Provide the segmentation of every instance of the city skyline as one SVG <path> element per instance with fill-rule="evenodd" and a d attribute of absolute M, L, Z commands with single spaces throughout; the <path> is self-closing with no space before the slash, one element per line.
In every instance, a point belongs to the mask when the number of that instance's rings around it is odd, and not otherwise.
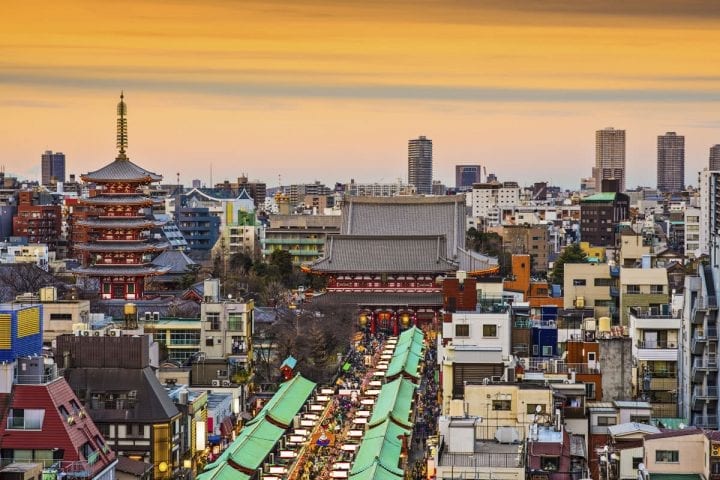
<path fill-rule="evenodd" d="M 695 185 L 695 173 L 707 165 L 707 150 L 718 142 L 720 127 L 714 112 L 720 98 L 719 53 L 704 47 L 720 41 L 716 25 L 720 9 L 714 2 L 631 1 L 607 12 L 599 5 L 577 5 L 573 2 L 461 2 L 426 2 L 418 9 L 408 2 L 251 2 L 240 5 L 219 1 L 203 4 L 129 1 L 121 5 L 89 5 L 80 1 L 26 5 L 17 1 L 8 6 L 3 41 L 0 141 L 5 171 L 39 179 L 38 150 L 59 149 L 68 156 L 67 173 L 82 174 L 114 157 L 114 105 L 120 89 L 126 90 L 130 119 L 128 156 L 171 179 L 178 171 L 184 184 L 197 177 L 208 183 L 212 164 L 214 182 L 234 179 L 242 172 L 276 186 L 278 175 L 289 182 L 333 181 L 393 182 L 407 175 L 407 139 L 423 135 L 434 140 L 434 178 L 451 186 L 456 164 L 481 164 L 501 180 L 540 181 L 576 188 L 594 165 L 594 132 L 608 125 L 627 131 L 627 186 L 655 186 L 656 137 L 666 131 L 682 131 L 686 138 L 686 184 Z"/>

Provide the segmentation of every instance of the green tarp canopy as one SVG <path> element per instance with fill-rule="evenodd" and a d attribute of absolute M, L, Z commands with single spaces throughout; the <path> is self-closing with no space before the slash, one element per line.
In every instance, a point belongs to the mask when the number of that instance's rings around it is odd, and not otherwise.
<path fill-rule="evenodd" d="M 383 422 L 367 430 L 359 447 L 351 470 L 349 478 L 355 480 L 386 479 L 403 478 L 404 473 L 402 469 L 398 467 L 401 456 L 402 443 L 399 437 L 410 434 L 411 429 L 402 427 L 388 419 Z"/>
<path fill-rule="evenodd" d="M 377 425 L 390 417 L 397 422 L 411 428 L 410 417 L 410 410 L 415 392 L 416 385 L 409 380 L 402 378 L 398 378 L 383 385 L 376 401 L 372 416 L 369 422 L 370 427 Z"/>

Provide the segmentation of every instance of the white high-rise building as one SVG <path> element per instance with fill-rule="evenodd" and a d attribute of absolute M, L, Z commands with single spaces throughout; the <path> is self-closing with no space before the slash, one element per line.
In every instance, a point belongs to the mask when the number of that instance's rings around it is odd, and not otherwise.
<path fill-rule="evenodd" d="M 596 131 L 596 162 L 595 169 L 593 170 L 596 182 L 596 192 L 601 192 L 602 180 L 609 179 L 615 179 L 619 181 L 619 187 L 621 192 L 626 191 L 626 179 L 625 175 L 626 169 L 625 151 L 626 139 L 625 130 L 617 130 L 611 127 Z"/>

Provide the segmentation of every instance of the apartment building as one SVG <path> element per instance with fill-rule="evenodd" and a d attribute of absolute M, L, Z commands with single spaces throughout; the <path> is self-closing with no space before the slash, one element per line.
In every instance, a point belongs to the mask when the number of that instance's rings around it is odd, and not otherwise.
<path fill-rule="evenodd" d="M 665 314 L 669 314 L 669 291 L 667 270 L 663 268 L 622 268 L 620 274 L 620 320 L 622 325 L 628 325 L 630 308 L 632 307 L 650 309 Z"/>
<path fill-rule="evenodd" d="M 577 308 L 581 309 L 588 308 L 594 309 L 594 318 L 608 317 L 617 319 L 617 306 L 619 269 L 610 266 L 606 263 L 577 263 L 577 264 L 564 264 L 564 309 L 570 309 Z"/>
<path fill-rule="evenodd" d="M 501 224 L 501 220 L 500 212 L 502 207 L 511 207 L 520 204 L 520 188 L 516 182 L 493 182 L 491 183 L 481 183 L 473 185 L 472 194 L 472 216 L 478 224 L 483 224 L 487 226 L 495 226 Z"/>

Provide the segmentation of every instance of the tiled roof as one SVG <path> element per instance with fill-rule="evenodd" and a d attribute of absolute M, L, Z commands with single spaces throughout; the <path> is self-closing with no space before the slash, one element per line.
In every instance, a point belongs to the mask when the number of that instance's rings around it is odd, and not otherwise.
<path fill-rule="evenodd" d="M 457 253 L 457 248 L 465 248 L 465 196 L 448 196 L 432 197 L 400 196 L 398 197 L 350 197 L 343 207 L 341 235 L 406 236 L 445 235 L 447 239 L 445 258 L 453 258 Z"/>
<path fill-rule="evenodd" d="M 699 434 L 704 434 L 704 431 L 702 429 L 694 427 L 686 427 L 685 429 L 679 430 L 668 430 L 646 436 L 645 441 L 649 440 L 667 438 L 683 436 Z"/>
<path fill-rule="evenodd" d="M 96 243 L 76 243 L 73 248 L 77 250 L 95 252 L 135 252 L 158 251 L 163 250 L 169 247 L 169 243 L 167 242 L 154 243 L 142 242 L 133 243 L 117 242 L 100 242 Z"/>
<path fill-rule="evenodd" d="M 73 273 L 81 275 L 92 275 L 96 276 L 100 275 L 117 276 L 151 275 L 161 275 L 168 272 L 169 268 L 165 267 L 146 267 L 142 266 L 137 268 L 129 267 L 111 266 L 113 267 L 92 266 L 88 267 L 82 267 L 72 270 Z"/>
<path fill-rule="evenodd" d="M 69 383 L 75 391 L 82 390 L 96 392 L 115 392 L 121 385 L 122 390 L 131 391 L 136 391 L 136 401 L 133 408 L 117 409 L 92 408 L 92 403 L 88 402 L 88 411 L 95 422 L 156 422 L 165 421 L 176 416 L 179 412 L 162 385 L 154 374 L 150 366 L 140 369 L 104 367 L 100 368 L 66 368 L 66 377 Z"/>
<path fill-rule="evenodd" d="M 420 272 L 429 273 L 449 272 L 457 270 L 457 265 L 453 262 L 446 259 L 445 236 L 358 236 L 340 235 L 328 237 L 325 248 L 325 256 L 313 264 L 312 269 L 316 271 L 386 273 Z"/>
<path fill-rule="evenodd" d="M 114 205 L 118 204 L 125 205 L 150 205 L 157 202 L 157 200 L 143 196 L 129 196 L 131 195 L 123 196 L 119 195 L 115 196 L 111 195 L 100 195 L 93 197 L 87 197 L 79 198 L 78 200 L 80 204 L 96 205 Z"/>
<path fill-rule="evenodd" d="M 148 463 L 130 459 L 130 458 L 122 456 L 117 456 L 118 462 L 116 466 L 116 470 L 124 473 L 128 473 L 136 477 L 141 477 L 145 474 L 153 470 L 153 465 Z"/>
<path fill-rule="evenodd" d="M 162 180 L 162 176 L 149 171 L 142 168 L 130 161 L 125 159 L 116 159 L 115 161 L 95 171 L 80 176 L 84 181 L 89 182 L 118 181 L 143 182 L 156 182 Z"/>
<path fill-rule="evenodd" d="M 438 292 L 421 293 L 365 292 L 329 292 L 313 298 L 312 303 L 323 305 L 353 305 L 376 306 L 390 306 L 427 305 L 434 306 L 443 304 L 442 293 Z"/>
<path fill-rule="evenodd" d="M 168 273 L 186 273 L 191 265 L 197 265 L 195 261 L 194 261 L 183 252 L 178 250 L 166 250 L 153 259 L 153 264 L 160 267 L 169 267 Z"/>
<path fill-rule="evenodd" d="M 142 228 L 162 226 L 165 222 L 158 221 L 151 219 L 113 219 L 106 218 L 102 219 L 82 219 L 77 221 L 76 224 L 82 226 L 102 228 L 112 229 L 115 228 Z"/>

